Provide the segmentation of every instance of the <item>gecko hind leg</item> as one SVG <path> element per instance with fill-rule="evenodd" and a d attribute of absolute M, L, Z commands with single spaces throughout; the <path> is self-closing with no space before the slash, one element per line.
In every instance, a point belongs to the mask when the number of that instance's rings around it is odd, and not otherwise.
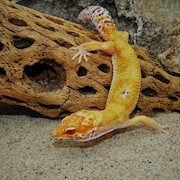
<path fill-rule="evenodd" d="M 168 126 L 162 126 L 159 124 L 154 120 L 148 117 L 141 115 L 143 116 L 137 116 L 133 118 L 128 120 L 125 122 L 124 123 L 121 127 L 124 128 L 138 124 L 143 124 L 149 127 L 154 129 L 155 131 L 159 133 L 163 132 L 167 132 L 163 129 L 167 127 Z"/>

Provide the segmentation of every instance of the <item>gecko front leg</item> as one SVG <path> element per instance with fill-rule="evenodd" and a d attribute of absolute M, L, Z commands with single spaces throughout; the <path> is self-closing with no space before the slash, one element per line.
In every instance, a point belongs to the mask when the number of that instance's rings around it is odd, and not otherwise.
<path fill-rule="evenodd" d="M 76 47 L 72 47 L 69 49 L 78 50 L 78 51 L 72 58 L 72 60 L 76 59 L 79 55 L 78 63 L 82 63 L 81 62 L 84 57 L 84 60 L 87 62 L 88 61 L 87 56 L 88 56 L 92 55 L 89 53 L 90 51 L 101 50 L 107 53 L 112 55 L 113 54 L 115 50 L 114 43 L 111 41 L 105 42 L 100 42 L 94 41 L 90 42 L 84 43 Z"/>

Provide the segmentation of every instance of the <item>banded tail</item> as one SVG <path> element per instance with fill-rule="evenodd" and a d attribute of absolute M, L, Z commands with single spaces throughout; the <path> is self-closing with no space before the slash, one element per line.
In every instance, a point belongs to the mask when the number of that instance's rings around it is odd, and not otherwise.
<path fill-rule="evenodd" d="M 93 23 L 98 31 L 103 37 L 107 41 L 109 36 L 110 35 L 108 34 L 118 30 L 116 28 L 113 20 L 109 13 L 109 11 L 102 7 L 98 6 L 89 6 L 82 11 L 81 12 L 78 17 L 81 21 L 89 21 Z"/>

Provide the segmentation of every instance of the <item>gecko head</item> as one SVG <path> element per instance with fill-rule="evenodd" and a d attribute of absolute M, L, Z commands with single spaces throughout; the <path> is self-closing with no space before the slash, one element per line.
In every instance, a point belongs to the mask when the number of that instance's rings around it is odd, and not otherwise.
<path fill-rule="evenodd" d="M 100 125 L 102 121 L 103 117 L 103 116 L 100 112 L 96 111 L 91 111 L 83 110 L 72 114 L 64 118 L 60 124 L 54 129 L 53 134 L 52 134 L 56 142 L 57 141 L 73 141 L 84 142 L 95 139 L 106 133 L 106 128 L 104 128 Z"/>

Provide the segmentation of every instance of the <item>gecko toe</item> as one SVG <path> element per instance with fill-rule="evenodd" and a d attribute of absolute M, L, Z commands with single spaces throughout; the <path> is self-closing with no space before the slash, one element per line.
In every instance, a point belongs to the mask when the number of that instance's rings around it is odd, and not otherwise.
<path fill-rule="evenodd" d="M 155 131 L 158 133 L 168 133 L 168 131 L 164 130 L 169 126 L 161 126 L 157 127 Z"/>

